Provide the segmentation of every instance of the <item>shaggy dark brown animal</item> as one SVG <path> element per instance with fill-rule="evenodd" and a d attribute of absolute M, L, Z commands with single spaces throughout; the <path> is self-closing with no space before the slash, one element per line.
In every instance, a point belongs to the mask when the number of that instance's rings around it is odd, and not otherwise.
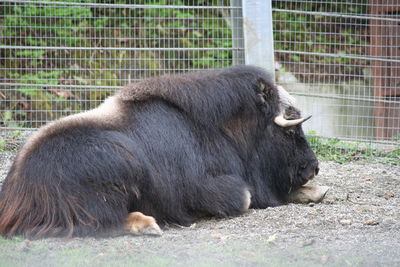
<path fill-rule="evenodd" d="M 94 110 L 64 118 L 46 125 L 31 137 L 19 152 L 4 182 L 0 196 L 0 235 L 7 236 L 22 235 L 33 238 L 52 236 L 78 236 L 94 235 L 123 227 L 133 233 L 160 233 L 157 222 L 161 225 L 167 223 L 189 225 L 201 216 L 235 216 L 243 213 L 249 208 L 264 208 L 287 203 L 291 193 L 297 190 L 318 172 L 318 163 L 306 140 L 301 128 L 302 119 L 299 112 L 293 105 L 293 99 L 282 89 L 276 87 L 270 77 L 261 69 L 249 66 L 238 66 L 222 70 L 208 71 L 153 78 L 127 86 Z"/>

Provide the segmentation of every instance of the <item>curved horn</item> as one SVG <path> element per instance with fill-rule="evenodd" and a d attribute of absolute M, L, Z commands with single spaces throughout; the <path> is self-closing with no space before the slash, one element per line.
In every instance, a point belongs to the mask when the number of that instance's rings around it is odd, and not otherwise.
<path fill-rule="evenodd" d="M 305 118 L 303 118 L 292 120 L 288 120 L 284 118 L 282 114 L 281 114 L 276 117 L 275 117 L 274 121 L 278 126 L 285 127 L 293 126 L 298 125 L 302 123 L 311 118 L 311 115 Z"/>

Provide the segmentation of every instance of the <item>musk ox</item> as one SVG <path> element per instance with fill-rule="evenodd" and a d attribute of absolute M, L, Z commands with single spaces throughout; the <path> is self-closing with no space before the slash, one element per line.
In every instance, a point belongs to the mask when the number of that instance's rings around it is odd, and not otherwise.
<path fill-rule="evenodd" d="M 263 208 L 276 206 L 292 201 L 311 201 L 314 188 L 301 187 L 318 173 L 318 162 L 303 133 L 301 123 L 305 121 L 293 104 L 294 100 L 284 89 L 275 86 L 269 75 L 260 68 L 249 66 L 236 66 L 223 70 L 207 71 L 152 78 L 127 86 L 108 99 L 96 109 L 76 115 L 72 115 L 46 125 L 30 137 L 18 153 L 2 187 L 0 198 L 0 234 L 7 237 L 18 235 L 34 238 L 53 236 L 84 236 L 105 233 L 113 229 L 122 229 L 135 234 L 157 234 L 162 233 L 158 225 L 170 224 L 189 225 L 202 216 L 235 216 L 243 213 L 249 208 Z"/>

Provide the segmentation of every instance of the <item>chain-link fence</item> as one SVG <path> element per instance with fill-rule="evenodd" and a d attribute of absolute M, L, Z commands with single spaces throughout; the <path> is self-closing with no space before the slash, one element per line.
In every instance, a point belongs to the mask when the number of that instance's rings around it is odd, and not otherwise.
<path fill-rule="evenodd" d="M 241 19 L 240 6 L 231 5 L 228 1 L 110 1 L 104 0 L 58 1 L 29 1 L 5 0 L 0 3 L 0 126 L 4 129 L 36 128 L 47 122 L 69 114 L 93 108 L 117 89 L 126 84 L 145 77 L 203 69 L 229 67 L 232 63 L 232 57 L 235 57 L 235 64 L 243 62 L 243 49 L 237 45 L 243 43 L 231 32 L 238 32 L 237 27 L 241 27 Z"/>
<path fill-rule="evenodd" d="M 273 10 L 275 49 L 278 82 L 284 85 L 296 96 L 303 111 L 314 115 L 312 122 L 304 125 L 308 132 L 322 136 L 358 141 L 379 142 L 398 144 L 400 137 L 400 2 L 396 0 L 310 1 L 301 0 L 285 1 L 273 1 Z"/>
<path fill-rule="evenodd" d="M 203 69 L 228 67 L 234 64 L 245 63 L 243 26 L 242 11 L 242 3 L 256 5 L 255 1 L 225 0 L 154 0 L 150 1 L 72 0 L 25 1 L 21 0 L 2 0 L 0 7 L 0 127 L 7 130 L 36 128 L 47 122 L 69 114 L 83 111 L 95 107 L 106 97 L 125 84 L 150 76 Z M 277 0 L 272 2 L 272 13 L 277 82 L 285 86 L 297 99 L 304 114 L 313 114 L 313 119 L 304 125 L 307 134 L 370 143 L 400 144 L 400 0 L 355 0 L 351 1 Z M 263 37 L 262 42 L 272 42 L 271 38 Z"/>

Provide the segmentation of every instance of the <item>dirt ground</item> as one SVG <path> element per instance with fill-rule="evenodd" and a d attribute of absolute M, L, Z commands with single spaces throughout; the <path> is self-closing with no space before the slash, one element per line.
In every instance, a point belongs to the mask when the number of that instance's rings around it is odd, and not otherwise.
<path fill-rule="evenodd" d="M 339 164 L 331 162 L 322 162 L 320 173 L 312 183 L 329 186 L 330 190 L 322 203 L 305 205 L 293 204 L 262 210 L 252 210 L 239 217 L 227 219 L 212 219 L 200 221 L 188 228 L 167 227 L 162 237 L 136 236 L 126 235 L 98 239 L 94 238 L 48 239 L 32 241 L 17 238 L 10 240 L 0 239 L 0 266 L 167 266 L 290 266 L 400 266 L 400 166 L 372 163 L 357 163 Z M 0 157 L 0 182 L 4 179 L 14 154 L 10 152 L 1 152 Z"/>

